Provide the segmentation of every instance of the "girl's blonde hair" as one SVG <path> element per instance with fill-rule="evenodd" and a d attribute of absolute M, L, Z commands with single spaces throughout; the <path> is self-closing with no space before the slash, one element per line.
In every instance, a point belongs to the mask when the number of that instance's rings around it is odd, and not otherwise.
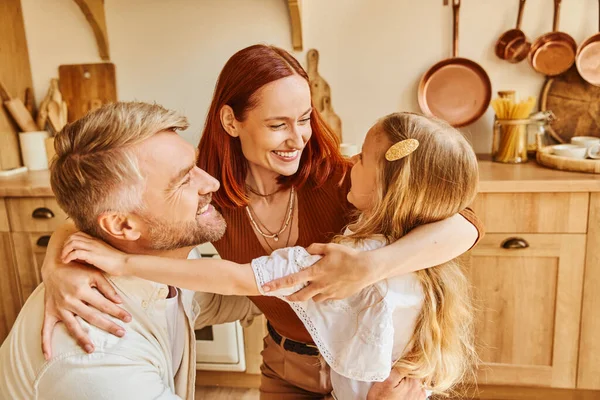
<path fill-rule="evenodd" d="M 380 154 L 377 201 L 371 211 L 362 214 L 350 228 L 355 233 L 345 239 L 362 240 L 382 233 L 390 243 L 400 238 L 418 226 L 446 219 L 466 208 L 474 199 L 478 182 L 478 165 L 474 151 L 462 134 L 444 121 L 411 113 L 393 113 L 378 121 L 379 134 L 386 138 L 390 145 L 409 138 L 418 140 L 420 145 L 413 153 L 397 161 L 387 161 L 384 156 L 386 145 Z M 446 392 L 472 372 L 477 359 L 474 348 L 473 313 L 469 283 L 456 259 L 444 264 L 416 272 L 424 291 L 424 304 L 413 335 L 401 359 L 397 361 L 396 367 L 406 371 L 409 377 L 422 380 L 427 387 L 436 392 Z"/>

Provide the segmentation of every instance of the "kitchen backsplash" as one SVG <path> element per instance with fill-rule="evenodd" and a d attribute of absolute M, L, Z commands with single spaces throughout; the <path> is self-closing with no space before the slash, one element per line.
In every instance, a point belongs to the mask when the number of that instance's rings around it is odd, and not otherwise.
<path fill-rule="evenodd" d="M 112 62 L 116 65 L 119 99 L 155 101 L 184 112 L 190 119 L 192 126 L 184 135 L 191 143 L 197 143 L 218 73 L 228 57 L 241 48 L 257 42 L 274 44 L 292 51 L 289 17 L 286 0 L 126 0 L 105 0 L 105 7 Z M 319 70 L 331 86 L 332 105 L 343 122 L 344 141 L 360 144 L 367 130 L 378 117 L 397 110 L 418 110 L 417 87 L 421 75 L 434 63 L 451 55 L 451 6 L 444 7 L 441 0 L 303 0 L 304 52 L 292 52 L 306 66 L 306 50 L 316 47 L 321 55 Z M 22 0 L 36 99 L 41 101 L 59 64 L 100 62 L 95 40 L 83 15 L 73 0 Z M 513 65 L 496 58 L 493 47 L 499 35 L 515 25 L 518 0 L 461 0 L 460 54 L 479 63 L 489 74 L 495 95 L 498 90 L 515 89 L 521 96 L 533 95 L 538 97 L 544 78 L 532 70 L 526 61 Z M 572 35 L 578 43 L 598 30 L 597 0 L 563 0 L 560 29 Z M 523 19 L 522 29 L 531 41 L 551 29 L 553 0 L 528 0 Z M 478 152 L 490 152 L 493 114 L 491 108 L 479 121 L 465 128 Z"/>

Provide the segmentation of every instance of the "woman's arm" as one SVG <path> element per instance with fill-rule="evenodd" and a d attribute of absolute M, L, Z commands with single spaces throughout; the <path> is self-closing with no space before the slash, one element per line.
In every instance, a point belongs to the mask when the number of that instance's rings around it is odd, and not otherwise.
<path fill-rule="evenodd" d="M 153 281 L 191 290 L 228 295 L 260 295 L 250 263 L 243 265 L 228 261 L 214 258 L 194 259 L 177 259 L 157 256 L 128 254 L 114 248 L 103 241 L 81 232 L 72 235 L 65 243 L 62 254 L 65 263 L 77 260 L 93 265 L 114 276 L 130 275 Z"/>
<path fill-rule="evenodd" d="M 323 259 L 314 265 L 300 272 L 271 282 L 262 288 L 266 292 L 277 290 L 309 282 L 307 287 L 288 297 L 289 301 L 304 301 L 312 298 L 316 301 L 345 298 L 380 280 L 442 264 L 455 258 L 469 250 L 477 240 L 479 232 L 475 225 L 461 215 L 456 215 L 445 220 L 417 227 L 396 242 L 377 250 L 362 252 L 345 246 L 334 244 L 315 244 L 306 249 L 312 254 L 323 255 Z"/>
<path fill-rule="evenodd" d="M 118 336 L 124 336 L 123 328 L 106 318 L 105 313 L 128 323 L 132 319 L 128 312 L 116 305 L 122 302 L 117 293 L 100 271 L 95 268 L 76 263 L 62 264 L 59 258 L 64 241 L 78 229 L 71 223 L 65 223 L 52 234 L 41 270 L 42 277 L 45 287 L 45 308 L 42 332 L 42 350 L 47 359 L 51 357 L 52 352 L 51 343 L 53 330 L 56 323 L 62 321 L 65 325 L 70 335 L 77 341 L 80 346 L 88 352 L 93 352 L 94 348 L 92 342 L 75 317 L 78 316 L 97 327 Z"/>

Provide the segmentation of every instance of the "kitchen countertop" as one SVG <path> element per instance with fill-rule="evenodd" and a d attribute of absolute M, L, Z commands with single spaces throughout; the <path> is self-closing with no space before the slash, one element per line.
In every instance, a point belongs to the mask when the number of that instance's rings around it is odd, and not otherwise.
<path fill-rule="evenodd" d="M 42 171 L 30 171 L 7 177 L 0 177 L 0 197 L 45 197 L 54 196 L 50 186 L 50 174 L 48 170 Z"/>
<path fill-rule="evenodd" d="M 542 192 L 600 192 L 600 174 L 577 173 L 550 169 L 540 166 L 533 159 L 527 163 L 516 165 L 496 163 L 492 162 L 489 155 L 479 155 L 480 179 L 479 192 L 486 193 Z M 49 181 L 49 171 L 33 171 L 9 177 L 0 178 L 0 197 L 44 197 L 53 196 Z"/>

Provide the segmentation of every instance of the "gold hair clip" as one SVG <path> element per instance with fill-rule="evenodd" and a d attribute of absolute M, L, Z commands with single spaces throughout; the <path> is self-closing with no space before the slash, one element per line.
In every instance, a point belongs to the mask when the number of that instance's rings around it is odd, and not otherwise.
<path fill-rule="evenodd" d="M 385 157 L 387 161 L 395 161 L 405 157 L 409 155 L 419 147 L 419 141 L 415 139 L 406 139 L 396 143 L 389 148 L 385 153 Z"/>

